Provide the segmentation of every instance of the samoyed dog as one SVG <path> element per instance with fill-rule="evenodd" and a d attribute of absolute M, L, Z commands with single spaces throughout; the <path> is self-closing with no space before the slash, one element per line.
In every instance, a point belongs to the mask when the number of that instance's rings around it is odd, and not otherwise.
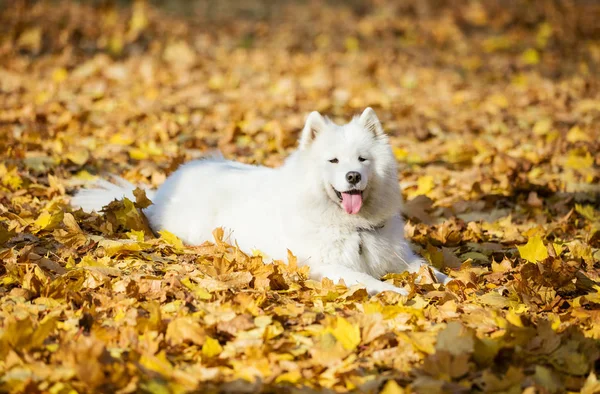
<path fill-rule="evenodd" d="M 348 285 L 363 284 L 371 295 L 385 290 L 406 294 L 404 290 L 378 279 L 388 272 L 417 272 L 425 262 L 413 253 L 404 237 L 404 222 L 400 215 L 402 199 L 397 176 L 397 165 L 386 135 L 374 110 L 369 108 L 346 125 L 338 125 L 314 111 L 308 116 L 299 141 L 299 148 L 278 168 L 248 165 L 217 158 L 200 159 L 183 165 L 156 190 L 146 193 L 154 204 L 143 210 L 153 230 L 166 229 L 190 245 L 196 245 L 212 239 L 213 229 L 220 227 L 231 233 L 230 242 L 236 242 L 243 251 L 259 250 L 272 259 L 286 260 L 288 249 L 297 256 L 299 264 L 309 264 L 311 278 L 317 280 L 327 277 L 335 282 L 342 280 Z M 132 199 L 135 186 L 120 180 L 118 185 L 103 181 L 102 188 L 80 190 L 72 200 L 72 205 L 88 211 L 98 211 L 115 199 L 126 197 Z M 437 280 L 446 283 L 450 278 L 434 269 Z"/>

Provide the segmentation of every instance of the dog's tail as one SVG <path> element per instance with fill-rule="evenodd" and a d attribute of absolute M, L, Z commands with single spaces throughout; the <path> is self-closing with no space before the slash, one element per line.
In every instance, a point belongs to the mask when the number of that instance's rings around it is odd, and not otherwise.
<path fill-rule="evenodd" d="M 71 199 L 71 205 L 75 208 L 82 208 L 85 212 L 99 211 L 115 199 L 121 199 L 125 197 L 135 202 L 135 197 L 132 192 L 139 186 L 135 185 L 120 177 L 112 175 L 110 178 L 112 182 L 103 179 L 99 179 L 90 183 L 88 188 L 80 189 Z M 202 160 L 209 160 L 220 161 L 225 159 L 222 153 L 218 150 L 213 150 L 200 155 L 197 159 Z M 146 197 L 152 201 L 156 191 L 146 187 L 140 186 L 146 193 Z"/>
<path fill-rule="evenodd" d="M 82 208 L 85 212 L 99 211 L 115 199 L 121 199 L 125 197 L 135 202 L 133 192 L 137 186 L 117 176 L 112 177 L 114 183 L 103 179 L 99 179 L 91 184 L 92 188 L 85 188 L 78 191 L 71 200 L 71 205 L 76 208 Z M 154 194 L 153 190 L 146 189 L 146 195 L 151 201 Z"/>

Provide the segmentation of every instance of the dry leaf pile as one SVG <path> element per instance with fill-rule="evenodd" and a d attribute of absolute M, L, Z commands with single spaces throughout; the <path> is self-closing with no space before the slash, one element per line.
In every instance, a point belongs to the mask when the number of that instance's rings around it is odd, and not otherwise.
<path fill-rule="evenodd" d="M 330 390 L 396 393 L 488 392 L 525 393 L 600 392 L 600 209 L 600 79 L 600 6 L 587 1 L 375 1 L 349 5 L 336 2 L 181 2 L 179 11 L 140 2 L 129 4 L 13 0 L 0 13 L 0 391 L 63 394 L 79 392 L 233 392 Z M 227 235 L 216 229 L 214 241 L 190 248 L 168 232 L 152 235 L 139 209 L 149 203 L 141 191 L 135 201 L 114 201 L 100 215 L 71 210 L 68 196 L 97 175 L 116 173 L 135 183 L 157 186 L 180 164 L 214 149 L 243 162 L 278 165 L 292 149 L 307 112 L 317 109 L 342 122 L 368 105 L 375 108 L 390 136 L 401 169 L 399 177 L 406 198 L 407 234 L 425 258 L 457 279 L 445 287 L 427 280 L 415 285 L 413 274 L 390 274 L 386 278 L 411 291 L 409 298 L 387 293 L 370 298 L 364 290 L 326 281 L 313 282 L 290 254 L 289 263 L 263 264 L 259 251 L 249 257 L 226 242 Z"/>

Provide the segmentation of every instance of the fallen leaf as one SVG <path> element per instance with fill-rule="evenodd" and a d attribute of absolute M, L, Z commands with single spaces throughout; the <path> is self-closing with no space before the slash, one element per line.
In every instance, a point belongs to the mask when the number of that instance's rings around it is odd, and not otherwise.
<path fill-rule="evenodd" d="M 548 251 L 541 238 L 537 236 L 529 238 L 529 239 L 526 245 L 518 246 L 519 252 L 522 258 L 532 263 L 545 260 L 548 256 Z"/>

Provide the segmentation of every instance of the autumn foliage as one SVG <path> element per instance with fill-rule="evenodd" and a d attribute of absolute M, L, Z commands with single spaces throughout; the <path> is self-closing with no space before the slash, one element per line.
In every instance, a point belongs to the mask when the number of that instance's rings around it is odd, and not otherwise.
<path fill-rule="evenodd" d="M 166 4 L 18 0 L 5 2 L 0 14 L 0 391 L 63 394 L 79 392 L 310 392 L 320 390 L 401 393 L 483 392 L 524 393 L 600 392 L 597 374 L 600 364 L 600 80 L 600 8 L 594 1 L 483 1 L 255 2 L 176 2 Z M 399 178 L 405 198 L 406 232 L 422 256 L 457 279 L 445 287 L 427 279 L 415 285 L 415 274 L 393 273 L 384 278 L 410 291 L 408 298 L 387 292 L 371 298 L 363 289 L 329 281 L 313 282 L 291 253 L 288 261 L 264 265 L 259 250 L 248 256 L 226 242 L 228 234 L 217 228 L 212 241 L 190 248 L 166 230 L 153 235 L 139 209 L 150 203 L 140 189 L 135 200 L 114 201 L 100 213 L 89 214 L 69 208 L 69 195 L 95 177 L 114 172 L 133 182 L 156 187 L 182 163 L 216 149 L 239 161 L 276 166 L 292 151 L 305 115 L 316 109 L 344 122 L 367 106 L 374 107 L 390 137 L 400 168 Z"/>

